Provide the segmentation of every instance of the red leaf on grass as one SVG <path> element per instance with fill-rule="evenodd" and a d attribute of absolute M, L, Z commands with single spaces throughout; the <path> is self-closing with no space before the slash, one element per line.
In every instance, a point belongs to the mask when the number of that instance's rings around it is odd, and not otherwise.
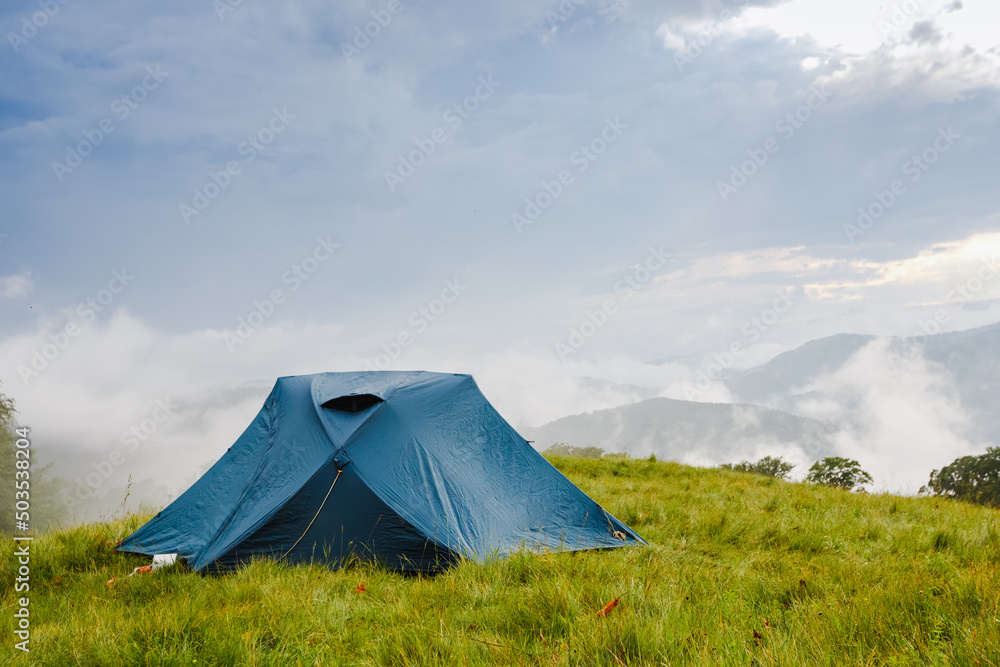
<path fill-rule="evenodd" d="M 618 605 L 620 600 L 622 596 L 619 596 L 610 602 L 601 609 L 597 614 L 600 617 L 605 617 Z"/>

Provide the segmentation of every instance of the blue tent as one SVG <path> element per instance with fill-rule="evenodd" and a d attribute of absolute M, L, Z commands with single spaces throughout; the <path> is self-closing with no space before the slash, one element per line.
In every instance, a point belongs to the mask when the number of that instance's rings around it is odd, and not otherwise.
<path fill-rule="evenodd" d="M 271 557 L 293 562 L 322 562 L 336 568 L 349 557 L 378 561 L 399 571 L 440 571 L 464 557 L 479 561 L 520 549 L 561 551 L 614 547 L 646 542 L 581 491 L 539 455 L 489 404 L 470 375 L 396 371 L 332 373 L 279 378 L 259 414 L 226 454 L 187 491 L 119 545 L 117 550 L 147 554 L 177 553 L 197 571 L 223 571 L 255 558 Z"/>

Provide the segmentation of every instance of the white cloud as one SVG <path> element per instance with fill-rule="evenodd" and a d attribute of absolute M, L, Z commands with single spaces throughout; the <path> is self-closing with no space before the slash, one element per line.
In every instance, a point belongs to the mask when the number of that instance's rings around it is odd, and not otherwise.
<path fill-rule="evenodd" d="M 839 0 L 835 2 L 818 2 L 814 0 L 793 0 L 774 7 L 752 7 L 744 12 L 737 23 L 744 30 L 765 28 L 775 31 L 783 38 L 794 39 L 810 37 L 822 48 L 838 49 L 851 54 L 861 54 L 871 52 L 880 46 L 883 40 L 877 28 L 877 23 L 880 13 L 880 5 L 869 0 Z"/>
<path fill-rule="evenodd" d="M 206 330 L 183 333 L 158 332 L 120 308 L 109 321 L 83 326 L 79 334 L 63 340 L 60 330 L 38 332 L 0 340 L 0 376 L 5 380 L 4 392 L 17 400 L 20 422 L 31 427 L 41 456 L 48 461 L 57 458 L 57 474 L 75 481 L 95 472 L 115 448 L 124 454 L 125 460 L 102 485 L 102 490 L 123 486 L 130 474 L 136 479 L 152 478 L 174 490 L 198 468 L 220 456 L 250 423 L 277 376 L 362 369 L 363 359 L 340 352 L 348 338 L 341 326 L 262 326 L 237 351 L 230 355 L 219 331 Z M 472 373 L 486 395 L 511 424 L 540 424 L 574 412 L 611 407 L 639 399 L 635 391 L 610 385 L 596 390 L 580 378 L 599 377 L 620 383 L 649 387 L 663 386 L 681 374 L 677 366 L 652 366 L 624 356 L 599 362 L 561 362 L 550 355 L 509 350 L 469 355 L 448 350 L 414 347 L 392 367 Z M 171 414 L 132 452 L 124 434 L 151 417 L 160 402 L 171 406 Z M 20 371 L 26 367 L 37 371 L 22 381 Z M 40 351 L 50 357 L 32 366 Z"/>
<path fill-rule="evenodd" d="M 842 0 L 838 2 L 818 2 L 814 0 L 793 0 L 776 6 L 750 8 L 731 24 L 734 32 L 744 34 L 752 30 L 770 30 L 788 40 L 811 40 L 825 53 L 846 55 L 845 68 L 834 77 L 841 83 L 859 78 L 863 81 L 872 65 L 884 73 L 880 81 L 883 87 L 888 82 L 930 78 L 940 96 L 948 98 L 960 91 L 985 85 L 1000 87 L 1000 38 L 993 27 L 1000 21 L 1000 5 L 990 0 L 970 0 L 956 9 L 953 0 L 900 0 L 890 3 L 878 3 L 867 0 Z M 804 69 L 812 69 L 819 59 L 803 61 Z"/>
<path fill-rule="evenodd" d="M 774 7 L 753 7 L 744 12 L 739 19 L 739 25 L 744 29 L 764 28 L 774 30 L 782 37 L 790 39 L 809 37 L 823 49 L 836 49 L 851 55 L 865 55 L 885 46 L 895 46 L 905 41 L 915 25 L 921 25 L 924 31 L 934 29 L 939 25 L 953 49 L 969 45 L 982 53 L 996 47 L 1000 39 L 994 29 L 1000 12 L 1000 7 L 990 0 L 969 0 L 957 11 L 952 0 L 903 0 L 881 3 L 864 0 L 841 0 L 837 2 L 818 2 L 814 0 L 793 0 Z"/>
<path fill-rule="evenodd" d="M 33 282 L 29 274 L 16 274 L 4 278 L 0 278 L 0 298 L 20 298 L 28 295 L 31 291 L 33 287 Z"/>
<path fill-rule="evenodd" d="M 262 326 L 231 355 L 218 330 L 160 333 L 120 308 L 109 321 L 85 326 L 80 334 L 60 343 L 58 328 L 0 340 L 0 375 L 6 382 L 4 391 L 17 399 L 22 422 L 31 426 L 44 456 L 59 453 L 75 467 L 56 471 L 72 480 L 95 471 L 113 448 L 123 448 L 123 434 L 150 417 L 159 401 L 169 401 L 175 411 L 107 481 L 107 488 L 122 487 L 130 474 L 137 479 L 151 477 L 175 490 L 199 468 L 218 457 L 236 439 L 256 413 L 275 378 L 286 375 L 362 368 L 364 359 L 344 351 L 352 335 L 342 327 L 315 324 Z M 884 349 L 871 345 L 843 368 L 816 383 L 826 400 L 799 404 L 800 413 L 824 419 L 843 417 L 848 406 L 863 404 L 864 429 L 842 439 L 844 451 L 864 460 L 885 488 L 916 490 L 929 468 L 974 447 L 961 433 L 969 425 L 944 375 L 918 358 L 900 369 L 890 367 Z M 655 365 L 628 352 L 562 361 L 546 349 L 523 347 L 457 349 L 445 341 L 408 348 L 392 367 L 471 373 L 501 414 L 514 425 L 539 425 L 563 416 L 622 405 L 648 396 L 645 387 L 674 398 L 685 398 L 681 387 L 700 370 L 697 358 Z M 48 345 L 63 346 L 25 384 L 17 375 Z M 957 257 L 991 246 L 992 241 L 973 239 L 950 250 Z M 730 401 L 731 395 L 721 384 L 702 393 L 699 400 Z M 744 281 L 747 269 L 741 266 L 734 275 Z M 784 350 L 771 344 L 768 356 Z M 652 303 L 653 293 L 636 296 Z M 638 304 L 638 313 L 656 314 Z M 786 255 L 775 252 L 778 263 L 786 261 Z M 765 448 L 756 453 L 783 453 Z"/>
<path fill-rule="evenodd" d="M 669 24 L 664 23 L 657 29 L 655 33 L 662 40 L 665 49 L 678 52 L 683 51 L 686 47 L 686 41 L 683 35 L 679 34 L 673 30 Z"/>
<path fill-rule="evenodd" d="M 803 59 L 800 63 L 800 65 L 803 71 L 810 71 L 817 68 L 821 63 L 821 59 L 817 57 L 812 57 L 812 56 Z"/>
<path fill-rule="evenodd" d="M 702 302 L 713 292 L 712 282 L 735 300 L 750 297 L 756 293 L 766 297 L 769 293 L 767 286 L 799 286 L 810 300 L 852 301 L 856 300 L 879 301 L 889 296 L 894 300 L 903 295 L 903 301 L 922 299 L 923 303 L 945 303 L 948 292 L 976 275 L 984 265 L 1000 267 L 1000 233 L 979 233 L 965 239 L 934 244 L 909 257 L 881 261 L 821 255 L 817 250 L 804 247 L 776 247 L 716 254 L 693 258 L 686 266 L 654 278 L 655 288 L 648 293 L 637 294 L 637 302 L 661 305 L 670 299 L 675 305 Z M 983 289 L 977 291 L 976 300 L 985 301 L 1000 297 L 1000 278 L 984 281 Z"/>
<path fill-rule="evenodd" d="M 852 424 L 837 436 L 837 446 L 842 455 L 859 461 L 875 480 L 875 486 L 881 490 L 915 493 L 927 482 L 930 470 L 944 466 L 961 456 L 981 451 L 985 445 L 970 439 L 971 425 L 970 417 L 961 404 L 953 379 L 945 369 L 928 362 L 919 354 L 908 360 L 890 353 L 888 339 L 876 339 L 857 352 L 839 369 L 802 388 L 802 392 L 817 392 L 819 397 L 799 400 L 795 408 L 801 414 L 819 419 Z"/>

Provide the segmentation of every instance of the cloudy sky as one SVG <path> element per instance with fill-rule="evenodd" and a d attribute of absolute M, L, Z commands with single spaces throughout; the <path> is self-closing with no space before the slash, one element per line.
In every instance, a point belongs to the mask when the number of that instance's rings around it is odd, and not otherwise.
<path fill-rule="evenodd" d="M 680 387 L 713 355 L 739 340 L 748 348 L 736 365 L 753 366 L 809 340 L 841 332 L 909 336 L 1000 249 L 997 176 L 1000 9 L 991 0 L 808 0 L 728 1 L 569 0 L 546 2 L 427 3 L 421 0 L 262 3 L 255 0 L 180 0 L 166 5 L 16 0 L 0 8 L 5 42 L 0 52 L 0 381 L 40 438 L 96 456 L 169 398 L 185 416 L 165 420 L 142 456 L 154 461 L 183 450 L 173 477 L 182 477 L 224 451 L 250 419 L 276 376 L 367 367 L 470 372 L 512 424 L 532 424 L 629 400 L 623 395 L 588 392 L 578 378 L 599 377 L 683 397 Z M 948 331 L 1000 321 L 1000 280 L 949 311 Z M 771 324 L 753 325 L 782 297 L 793 304 Z"/>

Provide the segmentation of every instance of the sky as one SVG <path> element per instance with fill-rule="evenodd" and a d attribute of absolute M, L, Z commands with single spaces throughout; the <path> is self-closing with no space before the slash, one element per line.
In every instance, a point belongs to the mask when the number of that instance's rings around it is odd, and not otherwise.
<path fill-rule="evenodd" d="M 627 391 L 594 391 L 584 378 L 659 389 L 676 399 L 706 361 L 739 340 L 747 346 L 736 367 L 751 367 L 813 339 L 841 332 L 909 336 L 1000 250 L 997 176 L 1000 7 L 988 0 L 829 0 L 483 2 L 179 0 L 164 6 L 38 0 L 6 2 L 0 12 L 0 198 L 0 380 L 46 451 L 73 451 L 84 470 L 136 424 L 156 423 L 140 454 L 173 485 L 224 451 L 250 421 L 277 376 L 326 371 L 411 368 L 471 373 L 502 414 L 517 426 L 633 401 Z M 1000 321 L 1000 281 L 986 284 L 950 314 L 943 330 L 960 330 Z M 779 298 L 793 304 L 771 324 L 755 325 Z"/>

